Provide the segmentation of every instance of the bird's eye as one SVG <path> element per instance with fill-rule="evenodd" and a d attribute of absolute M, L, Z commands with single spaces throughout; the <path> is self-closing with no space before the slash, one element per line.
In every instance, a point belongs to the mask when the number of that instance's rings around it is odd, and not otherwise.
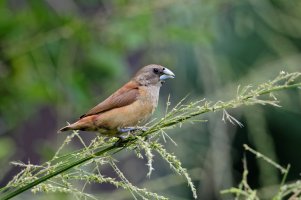
<path fill-rule="evenodd" d="M 154 68 L 153 71 L 156 75 L 159 71 L 158 68 Z"/>

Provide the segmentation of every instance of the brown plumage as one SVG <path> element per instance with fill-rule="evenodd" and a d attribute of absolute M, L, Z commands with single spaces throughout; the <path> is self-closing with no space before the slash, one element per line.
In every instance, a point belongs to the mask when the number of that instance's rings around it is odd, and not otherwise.
<path fill-rule="evenodd" d="M 175 75 L 168 69 L 159 65 L 152 64 L 144 67 L 138 71 L 134 77 L 127 83 L 114 93 L 102 102 L 97 105 L 87 112 L 86 114 L 82 115 L 78 121 L 62 128 L 58 131 L 60 132 L 72 130 L 97 131 L 105 135 L 114 136 L 121 131 L 120 129 L 137 125 L 151 115 L 157 106 L 160 88 L 165 79 L 174 78 Z"/>

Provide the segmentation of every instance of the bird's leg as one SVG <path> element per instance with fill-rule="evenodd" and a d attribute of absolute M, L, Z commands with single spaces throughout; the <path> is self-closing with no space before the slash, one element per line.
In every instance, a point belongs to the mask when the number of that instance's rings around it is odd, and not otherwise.
<path fill-rule="evenodd" d="M 138 130 L 145 131 L 148 129 L 145 127 L 125 127 L 123 128 L 119 128 L 118 131 L 122 133 L 130 132 L 131 133 Z"/>
<path fill-rule="evenodd" d="M 143 131 L 144 132 L 148 130 L 148 128 L 146 127 L 139 127 L 136 129 Z"/>
<path fill-rule="evenodd" d="M 125 128 L 120 128 L 117 130 L 121 133 L 126 133 L 133 132 L 137 129 L 134 127 L 123 127 Z"/>
<path fill-rule="evenodd" d="M 114 145 L 118 147 L 120 147 L 124 146 L 124 144 L 126 140 L 129 136 L 132 131 L 134 131 L 133 127 L 128 127 L 124 128 L 119 128 L 117 129 L 120 134 L 119 133 L 116 137 L 118 138 L 118 140 Z M 127 133 L 126 135 L 122 135 L 123 133 Z"/>
<path fill-rule="evenodd" d="M 114 145 L 118 147 L 121 147 L 125 144 L 123 144 L 129 136 L 132 133 L 139 130 L 144 132 L 148 129 L 145 127 L 126 127 L 122 128 L 118 128 L 118 132 L 121 134 L 115 137 L 119 138 L 119 139 Z M 145 140 L 148 140 L 148 138 L 146 135 Z M 126 135 L 122 135 L 123 133 L 127 133 Z"/>
<path fill-rule="evenodd" d="M 128 133 L 125 137 L 123 136 L 122 135 L 123 139 L 124 139 L 128 137 L 130 133 L 132 133 L 136 131 L 140 131 L 139 130 L 144 132 L 148 130 L 148 128 L 146 127 L 123 127 L 125 128 L 120 128 L 117 130 L 121 133 Z M 147 136 L 145 136 L 145 141 L 149 141 L 149 137 Z"/>

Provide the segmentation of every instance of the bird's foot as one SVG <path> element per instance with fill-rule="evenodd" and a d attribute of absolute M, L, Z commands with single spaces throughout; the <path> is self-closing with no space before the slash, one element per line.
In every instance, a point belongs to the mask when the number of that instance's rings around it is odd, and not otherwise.
<path fill-rule="evenodd" d="M 137 129 L 134 127 L 123 127 L 125 128 L 120 128 L 117 130 L 121 133 L 124 133 L 133 132 Z"/>
<path fill-rule="evenodd" d="M 123 133 L 127 133 L 127 135 L 121 135 L 115 136 L 120 139 L 114 144 L 114 146 L 119 147 L 123 147 L 126 141 L 130 134 L 136 131 L 143 131 L 143 132 L 147 131 L 147 128 L 145 127 L 123 127 L 125 128 L 120 128 L 119 127 L 118 132 L 122 134 Z M 148 140 L 148 137 L 146 137 L 146 140 Z"/>
<path fill-rule="evenodd" d="M 119 128 L 118 131 L 122 133 L 128 133 L 128 132 L 132 133 L 132 132 L 140 130 L 141 131 L 145 132 L 147 129 L 146 127 L 125 127 L 123 128 Z"/>
<path fill-rule="evenodd" d="M 148 128 L 146 127 L 138 127 L 138 129 L 144 132 L 148 130 Z"/>

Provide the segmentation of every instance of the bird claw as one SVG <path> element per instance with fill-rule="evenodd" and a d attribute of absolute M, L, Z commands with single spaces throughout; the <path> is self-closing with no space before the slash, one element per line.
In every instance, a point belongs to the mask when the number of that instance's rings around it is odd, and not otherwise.
<path fill-rule="evenodd" d="M 122 133 L 125 133 L 130 132 L 131 133 L 135 131 L 139 130 L 144 132 L 148 130 L 147 129 L 146 127 L 125 127 L 123 128 L 119 128 L 118 131 Z"/>
<path fill-rule="evenodd" d="M 148 128 L 146 127 L 139 127 L 139 131 L 140 130 L 144 132 L 148 130 Z"/>
<path fill-rule="evenodd" d="M 129 136 L 131 132 L 132 133 L 139 130 L 139 131 L 143 131 L 143 132 L 147 131 L 147 128 L 145 127 L 123 127 L 125 128 L 120 128 L 118 129 L 119 133 L 128 133 L 128 134 L 124 136 L 122 135 L 115 136 L 120 139 L 116 142 L 115 142 L 114 146 L 119 147 L 123 147 L 126 142 L 126 140 Z M 148 140 L 148 138 L 146 135 L 145 139 Z"/>
<path fill-rule="evenodd" d="M 122 133 L 132 132 L 136 130 L 134 127 L 126 127 L 122 128 L 118 128 L 120 129 L 118 131 Z"/>

